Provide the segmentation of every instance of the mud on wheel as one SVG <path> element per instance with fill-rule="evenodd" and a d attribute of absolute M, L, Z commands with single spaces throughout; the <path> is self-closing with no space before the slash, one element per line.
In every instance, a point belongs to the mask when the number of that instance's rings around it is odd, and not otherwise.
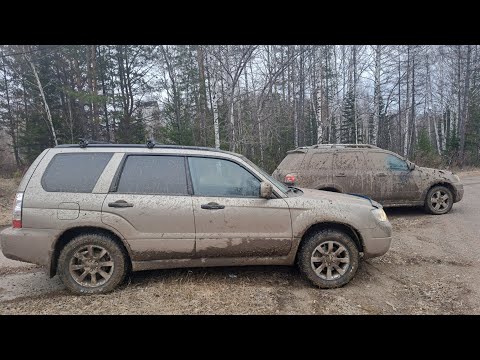
<path fill-rule="evenodd" d="M 62 250 L 59 257 L 58 264 L 57 273 L 64 284 L 69 290 L 77 294 L 93 294 L 106 293 L 112 290 L 124 280 L 128 268 L 126 256 L 122 248 L 112 239 L 106 235 L 91 233 L 79 235 L 68 243 Z"/>
<path fill-rule="evenodd" d="M 321 288 L 335 288 L 340 287 L 348 283 L 355 275 L 358 267 L 359 259 L 359 251 L 353 240 L 350 236 L 338 230 L 332 229 L 323 229 L 310 234 L 307 238 L 302 241 L 297 257 L 297 264 L 302 273 L 314 284 Z"/>
<path fill-rule="evenodd" d="M 438 185 L 429 190 L 426 197 L 425 202 L 425 207 L 426 211 L 432 214 L 439 215 L 444 214 L 450 211 L 453 205 L 453 196 L 452 192 L 448 188 L 444 186 Z"/>

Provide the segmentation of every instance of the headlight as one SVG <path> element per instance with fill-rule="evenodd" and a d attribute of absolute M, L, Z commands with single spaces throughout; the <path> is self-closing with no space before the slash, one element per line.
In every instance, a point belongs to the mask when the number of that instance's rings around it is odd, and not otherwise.
<path fill-rule="evenodd" d="M 453 179 L 454 178 L 456 182 L 460 182 L 460 178 L 456 175 L 453 175 Z"/>
<path fill-rule="evenodd" d="M 383 222 L 388 221 L 387 215 L 383 209 L 384 208 L 379 208 L 381 209 L 376 209 L 372 210 L 372 212 L 375 217 L 378 221 Z"/>

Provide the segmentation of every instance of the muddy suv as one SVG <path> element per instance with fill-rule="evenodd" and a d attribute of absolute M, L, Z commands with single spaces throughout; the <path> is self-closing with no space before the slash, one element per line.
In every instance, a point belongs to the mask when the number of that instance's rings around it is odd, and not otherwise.
<path fill-rule="evenodd" d="M 444 214 L 450 211 L 454 203 L 462 199 L 464 191 L 463 186 L 458 177 L 449 171 L 420 167 L 397 154 L 371 145 L 347 144 L 324 144 L 306 147 L 302 147 L 289 151 L 272 176 L 286 184 L 344 193 L 354 193 L 367 196 L 379 202 L 384 206 L 424 206 L 429 213 L 436 214 Z"/>
<path fill-rule="evenodd" d="M 391 242 L 391 226 L 381 206 L 377 203 L 360 197 L 315 190 L 286 187 L 241 155 L 207 148 L 149 145 L 63 145 L 43 151 L 30 167 L 19 186 L 14 206 L 12 226 L 0 233 L 2 251 L 7 258 L 45 265 L 52 277 L 57 273 L 67 288 L 75 293 L 101 293 L 110 291 L 123 281 L 129 271 L 170 268 L 245 265 L 298 265 L 307 278 L 321 288 L 334 288 L 348 283 L 356 273 L 361 255 L 365 258 L 380 256 L 388 250 Z"/>

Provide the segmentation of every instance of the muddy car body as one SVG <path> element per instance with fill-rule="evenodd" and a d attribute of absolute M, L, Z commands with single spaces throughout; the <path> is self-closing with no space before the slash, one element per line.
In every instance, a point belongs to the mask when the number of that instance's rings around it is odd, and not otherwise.
<path fill-rule="evenodd" d="M 129 145 L 64 145 L 43 151 L 24 176 L 17 193 L 12 226 L 0 233 L 2 250 L 6 257 L 46 266 L 51 276 L 58 274 L 68 289 L 76 293 L 98 293 L 110 291 L 118 285 L 129 271 L 168 268 L 246 265 L 292 265 L 296 263 L 313 283 L 324 288 L 342 286 L 354 276 L 360 258 L 380 256 L 389 249 L 391 238 L 391 226 L 380 204 L 360 197 L 306 189 L 287 188 L 241 155 L 209 148 Z"/>
<path fill-rule="evenodd" d="M 449 171 L 421 167 L 414 164 L 393 152 L 369 145 L 347 144 L 325 144 L 299 148 L 290 151 L 271 176 L 285 184 L 344 193 L 353 193 L 365 195 L 379 202 L 384 206 L 425 206 L 426 210 L 434 214 L 443 214 L 448 212 L 454 203 L 460 201 L 463 196 L 463 186 L 458 177 Z"/>

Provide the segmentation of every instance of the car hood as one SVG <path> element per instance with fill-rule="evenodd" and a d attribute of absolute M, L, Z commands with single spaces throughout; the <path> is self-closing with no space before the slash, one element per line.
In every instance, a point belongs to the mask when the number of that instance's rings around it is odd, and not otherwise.
<path fill-rule="evenodd" d="M 373 201 L 369 198 L 361 195 L 347 194 L 327 191 L 311 189 L 304 188 L 300 188 L 303 192 L 303 196 L 298 197 L 303 200 L 312 200 L 316 201 L 318 200 L 327 201 L 331 203 L 343 204 L 351 206 L 354 205 L 367 206 L 371 207 L 377 204 L 381 207 L 379 204 Z"/>
<path fill-rule="evenodd" d="M 429 179 L 436 179 L 447 180 L 451 182 L 456 182 L 457 180 L 452 172 L 445 170 L 416 166 L 415 170 L 422 178 Z"/>

